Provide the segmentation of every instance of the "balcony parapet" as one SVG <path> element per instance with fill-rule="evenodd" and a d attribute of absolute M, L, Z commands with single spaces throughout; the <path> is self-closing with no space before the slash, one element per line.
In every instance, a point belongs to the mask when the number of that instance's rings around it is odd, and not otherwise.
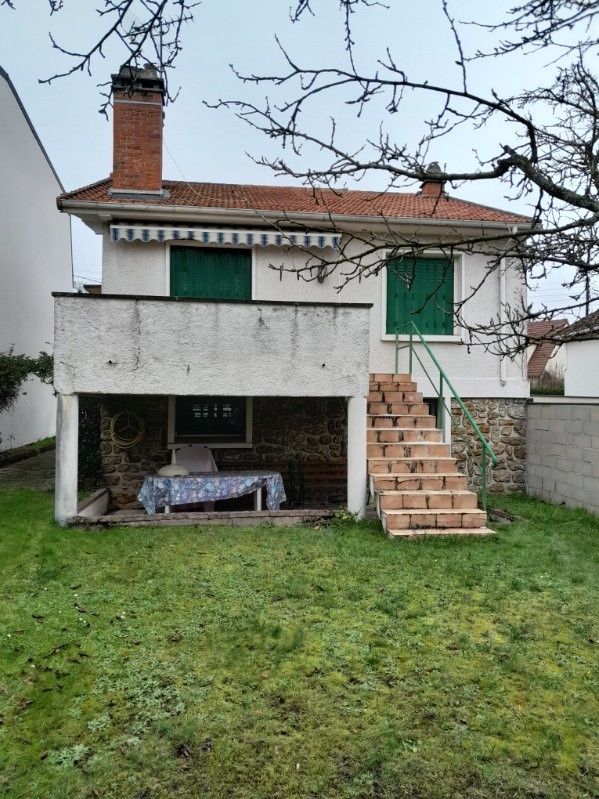
<path fill-rule="evenodd" d="M 368 389 L 370 304 L 345 304 L 259 301 L 201 300 L 186 298 L 123 295 L 55 293 L 55 389 L 60 393 L 262 396 L 366 396 Z"/>

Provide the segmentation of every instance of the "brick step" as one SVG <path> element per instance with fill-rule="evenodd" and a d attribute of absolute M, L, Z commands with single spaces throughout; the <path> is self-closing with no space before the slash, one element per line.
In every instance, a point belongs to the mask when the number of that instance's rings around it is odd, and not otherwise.
<path fill-rule="evenodd" d="M 406 529 L 435 528 L 478 528 L 485 527 L 487 523 L 487 515 L 484 511 L 477 509 L 445 509 L 441 510 L 415 509 L 381 511 L 381 518 L 385 531 Z"/>
<path fill-rule="evenodd" d="M 426 415 L 430 412 L 427 404 L 420 402 L 414 403 L 406 402 L 369 402 L 367 413 L 370 415 Z"/>
<path fill-rule="evenodd" d="M 447 473 L 455 471 L 456 458 L 450 457 L 446 457 L 401 458 L 372 458 L 368 460 L 368 474 L 389 474 L 387 473 L 422 474 Z"/>
<path fill-rule="evenodd" d="M 408 382 L 369 382 L 369 391 L 417 391 L 417 384 L 412 381 Z"/>
<path fill-rule="evenodd" d="M 390 538 L 415 539 L 432 536 L 437 537 L 460 536 L 490 536 L 495 535 L 495 531 L 485 526 L 478 528 L 431 528 L 409 529 L 390 530 L 386 532 Z"/>
<path fill-rule="evenodd" d="M 367 443 L 374 443 L 426 442 L 442 443 L 443 432 L 437 429 L 384 427 L 372 427 L 367 429 Z"/>
<path fill-rule="evenodd" d="M 370 382 L 391 382 L 395 383 L 400 382 L 412 382 L 412 376 L 407 373 L 370 373 Z"/>
<path fill-rule="evenodd" d="M 409 490 L 387 490 L 376 492 L 376 504 L 378 510 L 421 509 L 477 509 L 477 495 L 470 491 L 445 489 L 433 491 Z"/>
<path fill-rule="evenodd" d="M 424 491 L 453 490 L 466 490 L 468 486 L 467 477 L 457 472 L 427 474 L 396 473 L 370 475 L 371 493 L 388 490 L 409 491 L 407 490 Z"/>
<path fill-rule="evenodd" d="M 374 443 L 367 443 L 367 458 L 413 458 L 417 459 L 427 457 L 450 457 L 450 444 L 430 442 Z"/>
<path fill-rule="evenodd" d="M 417 428 L 436 429 L 436 421 L 434 417 L 428 413 L 422 414 L 374 414 L 370 413 L 367 418 L 367 423 L 368 427 L 381 428 L 388 428 L 392 427 L 403 428 Z"/>
<path fill-rule="evenodd" d="M 383 402 L 388 403 L 392 402 L 407 403 L 422 403 L 423 399 L 422 393 L 414 391 L 395 390 L 383 391 L 370 391 L 368 395 L 368 402 Z"/>

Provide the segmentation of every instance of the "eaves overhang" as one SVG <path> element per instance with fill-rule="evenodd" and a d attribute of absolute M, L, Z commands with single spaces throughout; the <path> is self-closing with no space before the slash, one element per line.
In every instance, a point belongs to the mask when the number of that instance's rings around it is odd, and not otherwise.
<path fill-rule="evenodd" d="M 374 233 L 383 233 L 396 226 L 406 226 L 414 228 L 451 228 L 455 230 L 481 230 L 514 232 L 514 229 L 533 228 L 533 220 L 525 217 L 521 220 L 499 221 L 465 220 L 429 218 L 370 216 L 306 212 L 290 212 L 254 209 L 231 209 L 210 207 L 144 204 L 138 203 L 112 203 L 90 202 L 59 198 L 57 202 L 59 210 L 75 215 L 91 226 L 93 217 L 101 224 L 125 220 L 154 221 L 214 224 L 296 226 L 301 228 L 316 224 L 326 229 L 333 230 L 342 225 L 347 232 L 369 228 Z"/>

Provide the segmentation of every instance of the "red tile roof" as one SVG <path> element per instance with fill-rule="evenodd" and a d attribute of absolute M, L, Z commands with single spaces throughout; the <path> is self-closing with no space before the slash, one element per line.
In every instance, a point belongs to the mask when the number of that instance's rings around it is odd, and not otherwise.
<path fill-rule="evenodd" d="M 565 337 L 583 340 L 586 338 L 591 339 L 599 338 L 599 310 L 597 310 L 572 323 L 568 328 Z"/>
<path fill-rule="evenodd" d="M 528 361 L 528 379 L 536 379 L 541 377 L 551 357 L 556 346 L 556 343 L 547 338 L 552 331 L 566 327 L 568 324 L 566 319 L 555 319 L 553 320 L 546 320 L 530 321 L 528 324 L 528 336 L 533 339 L 544 339 L 537 344 Z"/>
<path fill-rule="evenodd" d="M 247 185 L 212 183 L 189 183 L 182 181 L 164 181 L 163 185 L 169 195 L 165 197 L 155 198 L 128 196 L 124 198 L 110 194 L 110 178 L 62 195 L 59 199 L 59 208 L 63 200 L 73 200 L 94 203 L 171 206 L 267 211 L 293 214 L 298 213 L 329 214 L 343 216 L 423 219 L 427 218 L 452 221 L 468 221 L 517 223 L 528 224 L 531 218 L 443 195 L 439 198 L 423 195 L 419 193 L 358 191 L 352 190 L 337 191 L 302 187 Z"/>

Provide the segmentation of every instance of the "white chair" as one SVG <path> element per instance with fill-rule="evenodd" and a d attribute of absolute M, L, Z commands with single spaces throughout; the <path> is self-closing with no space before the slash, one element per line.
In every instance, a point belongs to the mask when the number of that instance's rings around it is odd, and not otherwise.
<path fill-rule="evenodd" d="M 215 462 L 212 452 L 207 446 L 198 444 L 181 444 L 173 448 L 171 463 L 183 466 L 187 469 L 190 474 L 197 473 L 214 473 L 218 472 L 218 468 Z M 203 508 L 204 512 L 210 512 L 214 510 L 215 502 L 203 502 Z M 170 513 L 170 506 L 165 507 L 165 513 Z"/>
<path fill-rule="evenodd" d="M 190 473 L 205 472 L 209 473 L 218 472 L 218 468 L 214 460 L 213 453 L 207 446 L 198 444 L 182 444 L 174 447 L 174 462 L 187 468 Z"/>

